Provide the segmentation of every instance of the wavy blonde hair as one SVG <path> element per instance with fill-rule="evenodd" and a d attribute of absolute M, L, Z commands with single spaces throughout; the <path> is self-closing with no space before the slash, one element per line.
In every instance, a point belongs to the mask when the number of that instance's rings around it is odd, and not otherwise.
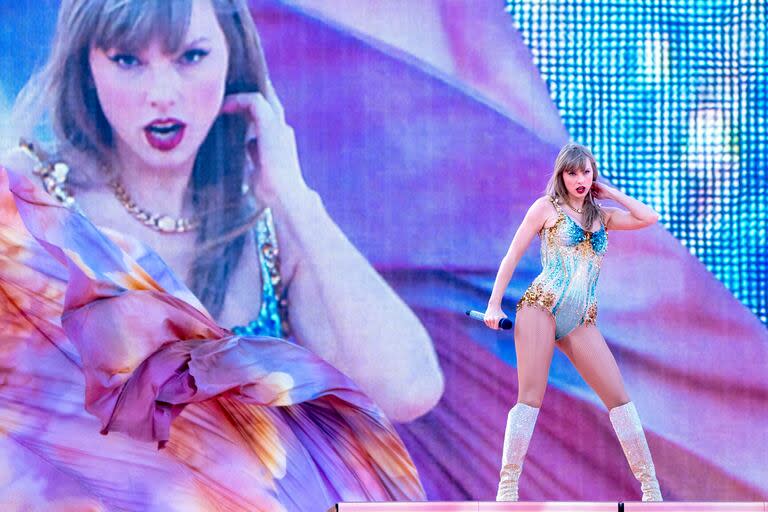
<path fill-rule="evenodd" d="M 62 0 L 51 51 L 45 66 L 31 78 L 18 97 L 10 119 L 18 136 L 30 137 L 44 123 L 54 130 L 53 150 L 60 155 L 78 155 L 93 161 L 95 168 L 103 169 L 110 162 L 114 147 L 112 130 L 100 106 L 87 55 L 92 47 L 106 49 L 115 48 L 132 53 L 141 51 L 152 40 L 158 39 L 168 53 L 175 53 L 181 48 L 188 29 L 193 0 Z M 231 274 L 241 257 L 246 236 L 242 228 L 245 219 L 253 219 L 252 204 L 242 193 L 247 158 L 245 145 L 246 121 L 240 116 L 219 116 L 198 151 L 186 196 L 203 220 L 196 242 L 196 255 L 188 280 L 191 288 L 215 317 L 222 311 Z M 245 0 L 210 0 L 226 39 L 229 51 L 229 66 L 226 79 L 225 93 L 265 91 L 268 73 L 258 34 Z M 73 175 L 78 179 L 77 169 L 73 167 Z"/>

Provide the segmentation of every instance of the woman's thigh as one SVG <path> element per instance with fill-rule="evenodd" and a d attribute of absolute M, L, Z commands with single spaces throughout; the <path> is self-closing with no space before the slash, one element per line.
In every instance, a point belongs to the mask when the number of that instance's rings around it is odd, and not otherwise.
<path fill-rule="evenodd" d="M 597 394 L 608 409 L 627 403 L 629 399 L 617 363 L 604 338 L 596 326 L 592 325 L 587 326 L 582 325 L 557 342 L 558 346 L 572 362 L 582 377 Z"/>
<path fill-rule="evenodd" d="M 546 388 L 549 369 L 554 349 L 555 324 L 551 314 L 541 309 L 532 307 L 523 307 L 516 314 L 514 337 L 517 362 L 518 384 L 518 401 L 534 407 L 540 407 Z"/>

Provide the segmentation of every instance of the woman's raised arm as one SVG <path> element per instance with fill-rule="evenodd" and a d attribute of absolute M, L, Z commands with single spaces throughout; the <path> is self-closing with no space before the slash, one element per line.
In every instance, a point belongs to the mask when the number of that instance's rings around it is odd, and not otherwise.
<path fill-rule="evenodd" d="M 281 250 L 281 264 L 288 281 L 289 313 L 294 333 L 298 341 L 315 352 L 351 377 L 394 421 L 409 421 L 425 413 L 437 403 L 443 392 L 443 378 L 430 337 L 420 321 L 347 238 L 326 211 L 319 196 L 304 183 L 300 167 L 292 128 L 285 122 L 282 107 L 271 88 L 264 94 L 250 93 L 229 96 L 223 106 L 224 113 L 247 112 L 252 122 L 251 131 L 258 142 L 249 142 L 251 157 L 259 170 L 255 175 L 254 190 L 262 202 L 273 209 Z"/>
<path fill-rule="evenodd" d="M 595 183 L 595 197 L 598 199 L 611 199 L 626 207 L 628 211 L 623 210 L 611 207 L 602 207 L 607 216 L 606 225 L 606 229 L 615 230 L 632 230 L 644 228 L 657 222 L 660 216 L 654 209 L 638 200 L 633 198 L 622 192 L 614 188 L 601 183 Z"/>

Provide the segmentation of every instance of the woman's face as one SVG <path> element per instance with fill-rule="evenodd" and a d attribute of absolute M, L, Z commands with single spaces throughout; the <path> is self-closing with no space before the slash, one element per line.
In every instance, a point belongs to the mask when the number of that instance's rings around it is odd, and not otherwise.
<path fill-rule="evenodd" d="M 224 93 L 228 66 L 229 52 L 226 40 L 217 19 L 210 0 L 193 0 L 189 28 L 182 45 L 177 53 L 165 54 L 161 41 L 153 40 L 140 52 L 131 54 L 118 48 L 101 49 L 92 48 L 88 57 L 101 108 L 112 128 L 118 156 L 123 165 L 134 164 L 143 165 L 158 171 L 191 170 L 199 148 L 220 111 Z"/>
<path fill-rule="evenodd" d="M 588 158 L 584 158 L 582 167 L 577 169 L 570 169 L 563 172 L 562 177 L 569 196 L 583 200 L 589 191 L 593 182 L 594 171 Z"/>

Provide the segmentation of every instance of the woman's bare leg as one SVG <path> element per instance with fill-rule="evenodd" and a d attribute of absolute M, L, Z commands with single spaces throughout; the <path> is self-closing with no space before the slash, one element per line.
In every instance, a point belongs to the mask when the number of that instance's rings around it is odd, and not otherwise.
<path fill-rule="evenodd" d="M 540 406 L 546 389 L 548 372 L 554 348 L 554 320 L 548 312 L 530 307 L 524 307 L 517 313 L 515 325 L 515 345 L 517 360 L 519 390 L 517 403 L 509 412 L 506 426 L 499 486 L 496 501 L 518 501 L 518 482 L 522 469 L 523 462 L 534 427 Z"/>
<path fill-rule="evenodd" d="M 533 407 L 540 407 L 546 390 L 549 370 L 555 346 L 554 338 L 555 328 L 554 320 L 551 314 L 538 308 L 530 307 L 523 307 L 516 315 L 514 335 L 517 361 L 518 385 L 518 403 L 524 403 Z"/>
<path fill-rule="evenodd" d="M 624 383 L 615 360 L 601 333 L 594 325 L 579 327 L 558 342 L 558 346 L 567 355 L 584 379 L 597 394 L 609 410 L 610 419 L 634 476 L 641 483 L 642 501 L 662 501 L 661 495 L 652 458 L 638 414 L 625 389 Z"/>
<path fill-rule="evenodd" d="M 582 325 L 557 342 L 558 346 L 572 362 L 582 377 L 596 393 L 609 410 L 629 402 L 629 397 L 625 389 L 624 383 L 617 364 L 604 338 L 595 325 Z"/>

